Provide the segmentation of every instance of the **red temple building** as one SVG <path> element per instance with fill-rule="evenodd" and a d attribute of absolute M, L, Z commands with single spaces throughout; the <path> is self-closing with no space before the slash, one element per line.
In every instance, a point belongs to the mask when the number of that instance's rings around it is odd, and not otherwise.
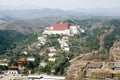
<path fill-rule="evenodd" d="M 61 24 L 55 23 L 57 24 L 53 24 L 53 30 L 56 31 L 62 31 L 68 29 L 69 29 L 68 24 L 67 23 Z"/>

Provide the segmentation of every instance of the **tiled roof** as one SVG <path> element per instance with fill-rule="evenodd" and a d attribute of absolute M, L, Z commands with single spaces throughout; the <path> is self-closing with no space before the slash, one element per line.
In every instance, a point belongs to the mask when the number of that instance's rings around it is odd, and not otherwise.
<path fill-rule="evenodd" d="M 68 29 L 68 24 L 61 24 L 55 23 L 57 24 L 53 24 L 53 30 L 64 30 Z"/>
<path fill-rule="evenodd" d="M 26 58 L 21 58 L 20 57 L 19 62 L 25 62 L 26 60 Z"/>
<path fill-rule="evenodd" d="M 11 66 L 8 68 L 13 69 L 17 69 L 17 66 Z"/>

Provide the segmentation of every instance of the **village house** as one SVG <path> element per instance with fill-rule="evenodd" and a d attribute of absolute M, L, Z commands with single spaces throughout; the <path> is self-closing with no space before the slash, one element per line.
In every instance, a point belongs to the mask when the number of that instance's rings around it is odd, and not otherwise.
<path fill-rule="evenodd" d="M 68 43 L 68 37 L 63 37 L 62 39 L 58 39 L 59 45 L 60 43 L 61 50 L 66 51 L 68 51 L 69 53 L 70 49 Z"/>
<path fill-rule="evenodd" d="M 79 29 L 81 33 L 85 33 L 85 30 L 79 26 L 78 25 L 78 29 Z"/>
<path fill-rule="evenodd" d="M 120 71 L 120 62 L 108 62 L 107 65 L 108 68 L 110 68 L 115 71 Z"/>
<path fill-rule="evenodd" d="M 46 62 L 42 61 L 41 63 L 40 61 L 40 66 L 44 67 L 48 64 Z"/>
<path fill-rule="evenodd" d="M 47 49 L 49 50 L 47 51 L 54 52 L 56 51 L 55 47 L 51 46 L 53 47 L 48 47 Z"/>
<path fill-rule="evenodd" d="M 56 53 L 49 53 L 48 56 L 48 58 L 49 56 L 48 61 L 53 62 L 57 61 L 56 60 L 56 56 L 55 58 Z"/>
<path fill-rule="evenodd" d="M 120 41 L 118 40 L 119 41 L 115 41 L 113 45 L 110 49 L 110 55 L 109 56 L 111 61 L 113 61 L 120 62 Z"/>
<path fill-rule="evenodd" d="M 4 60 L 0 60 L 0 66 L 8 66 L 8 60 L 2 59 Z"/>
<path fill-rule="evenodd" d="M 106 80 L 106 79 L 110 80 L 114 78 L 112 77 L 115 77 L 113 73 L 114 73 L 112 69 L 108 68 L 103 68 L 105 69 L 96 69 L 92 71 L 91 76 L 90 78 L 93 79 L 102 80 Z"/>
<path fill-rule="evenodd" d="M 29 53 L 26 51 L 24 51 L 21 53 L 27 55 Z"/>
<path fill-rule="evenodd" d="M 39 47 L 41 43 L 41 45 L 45 45 L 46 41 L 46 38 L 44 37 L 38 37 Z"/>
<path fill-rule="evenodd" d="M 65 46 L 61 49 L 68 52 L 70 51 L 70 50 L 69 46 Z"/>
<path fill-rule="evenodd" d="M 96 70 L 97 69 L 103 69 L 104 67 L 104 62 L 88 62 L 85 72 L 87 77 L 90 77 L 92 73 L 92 71 Z"/>
<path fill-rule="evenodd" d="M 55 56 L 54 58 L 48 58 L 48 61 L 53 62 L 57 61 L 56 60 Z"/>
<path fill-rule="evenodd" d="M 120 62 L 105 62 L 107 63 L 103 62 L 91 62 L 90 64 L 90 62 L 86 65 L 88 66 L 84 69 L 85 71 L 86 77 L 88 77 L 92 79 L 94 79 L 95 78 L 99 80 L 112 79 L 116 78 L 118 73 L 120 73 Z"/>
<path fill-rule="evenodd" d="M 71 64 L 74 64 L 72 65 L 71 66 L 73 70 L 74 68 L 78 70 L 76 71 L 81 70 L 79 71 L 84 71 L 87 67 L 88 61 L 79 61 L 81 62 L 78 61 Z M 74 65 L 75 64 L 77 65 Z"/>
<path fill-rule="evenodd" d="M 113 67 L 113 64 L 111 62 L 110 65 L 107 67 L 102 69 L 96 69 L 92 71 L 92 74 L 91 75 L 92 78 L 100 79 L 100 80 L 105 80 L 105 79 L 113 79 L 114 80 L 117 77 L 118 73 L 120 73 L 120 69 L 119 69 L 120 67 L 118 63 Z M 118 64 L 118 65 L 117 64 Z M 113 68 L 112 67 L 113 67 Z"/>
<path fill-rule="evenodd" d="M 78 32 L 78 31 L 77 27 L 79 26 L 74 25 L 76 26 L 70 26 L 70 33 L 73 34 L 77 34 Z"/>
<path fill-rule="evenodd" d="M 52 57 L 50 58 L 55 57 L 56 53 L 50 53 L 49 52 L 48 57 Z"/>
<path fill-rule="evenodd" d="M 64 51 L 68 51 L 69 53 L 70 50 L 69 45 L 66 43 L 61 43 L 60 46 L 61 44 L 61 49 Z"/>
<path fill-rule="evenodd" d="M 89 70 L 97 69 L 101 69 L 103 66 L 103 62 L 88 62 L 87 67 Z"/>
<path fill-rule="evenodd" d="M 8 66 L 8 62 L 2 61 L 0 61 L 0 66 Z"/>
<path fill-rule="evenodd" d="M 40 50 L 39 53 L 40 56 L 44 55 L 46 52 L 45 50 Z"/>

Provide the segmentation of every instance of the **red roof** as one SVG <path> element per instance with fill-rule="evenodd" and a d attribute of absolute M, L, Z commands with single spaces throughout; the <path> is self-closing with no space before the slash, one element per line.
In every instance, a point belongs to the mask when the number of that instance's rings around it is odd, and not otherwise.
<path fill-rule="evenodd" d="M 53 24 L 53 30 L 64 30 L 68 29 L 68 24 L 61 24 L 55 23 L 57 24 Z"/>

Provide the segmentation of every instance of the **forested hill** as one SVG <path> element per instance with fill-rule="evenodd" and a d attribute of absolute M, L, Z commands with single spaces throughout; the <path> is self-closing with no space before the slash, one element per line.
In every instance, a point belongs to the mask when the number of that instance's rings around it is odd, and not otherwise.
<path fill-rule="evenodd" d="M 105 45 L 104 46 L 108 51 L 109 49 L 113 44 L 115 41 L 120 39 L 120 19 L 112 19 L 114 20 L 107 21 L 105 24 L 105 25 L 110 26 L 112 27 L 108 27 L 110 31 L 110 28 L 114 30 L 110 33 L 110 34 L 105 37 L 104 41 Z"/>
<path fill-rule="evenodd" d="M 12 30 L 0 30 L 0 54 L 4 54 L 6 51 L 7 50 L 12 49 L 16 47 L 16 43 L 17 44 L 23 39 L 25 35 L 22 34 Z"/>

